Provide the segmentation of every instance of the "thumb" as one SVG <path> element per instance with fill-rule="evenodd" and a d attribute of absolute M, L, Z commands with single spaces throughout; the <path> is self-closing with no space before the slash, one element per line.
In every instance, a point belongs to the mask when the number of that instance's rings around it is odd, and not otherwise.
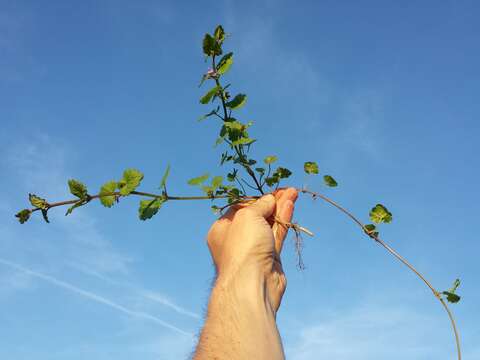
<path fill-rule="evenodd" d="M 256 213 L 266 219 L 270 217 L 274 212 L 276 207 L 276 202 L 275 197 L 271 194 L 267 194 L 259 199 L 253 204 L 248 208 L 252 210 Z"/>

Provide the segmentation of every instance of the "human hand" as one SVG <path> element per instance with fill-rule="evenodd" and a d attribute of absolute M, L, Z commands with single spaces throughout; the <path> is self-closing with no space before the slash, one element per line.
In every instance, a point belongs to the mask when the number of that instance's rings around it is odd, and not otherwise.
<path fill-rule="evenodd" d="M 279 190 L 272 194 L 266 195 L 250 205 L 242 205 L 232 206 L 229 211 L 212 225 L 207 237 L 208 246 L 215 264 L 219 280 L 229 282 L 234 281 L 237 287 L 247 290 L 255 286 L 258 279 L 265 280 L 267 300 L 275 314 L 279 308 L 286 286 L 286 279 L 282 266 L 280 256 L 288 228 L 282 225 L 291 221 L 298 192 L 293 188 Z"/>

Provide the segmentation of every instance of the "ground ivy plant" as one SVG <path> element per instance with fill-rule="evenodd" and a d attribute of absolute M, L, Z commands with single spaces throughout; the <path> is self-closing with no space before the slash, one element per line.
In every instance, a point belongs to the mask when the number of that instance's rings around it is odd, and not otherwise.
<path fill-rule="evenodd" d="M 201 76 L 200 87 L 208 84 L 209 88 L 200 99 L 200 103 L 209 107 L 208 111 L 198 121 L 213 118 L 218 120 L 220 128 L 215 146 L 225 146 L 220 159 L 220 165 L 229 169 L 225 176 L 205 173 L 188 180 L 188 184 L 198 188 L 204 194 L 197 196 L 171 196 L 167 190 L 167 182 L 171 166 L 167 167 L 159 184 L 159 191 L 152 193 L 138 190 L 144 175 L 139 170 L 131 168 L 124 171 L 121 178 L 109 181 L 102 185 L 98 193 L 91 194 L 84 183 L 74 179 L 68 180 L 68 187 L 74 198 L 70 200 L 51 202 L 35 194 L 29 194 L 30 207 L 20 211 L 15 215 L 22 225 L 36 212 L 40 213 L 45 221 L 49 222 L 48 213 L 53 207 L 68 206 L 65 216 L 96 199 L 105 207 L 110 208 L 116 205 L 125 197 L 134 196 L 140 197 L 138 212 L 139 220 L 147 220 L 156 215 L 165 202 L 177 200 L 213 200 L 212 210 L 220 214 L 231 205 L 254 201 L 262 195 L 273 192 L 293 174 L 288 168 L 277 165 L 279 159 L 274 155 L 267 156 L 261 161 L 252 157 L 252 148 L 257 140 L 251 137 L 249 132 L 253 122 L 242 122 L 235 112 L 246 105 L 247 94 L 231 92 L 230 83 L 225 84 L 223 80 L 234 62 L 233 52 L 224 52 L 224 43 L 228 35 L 219 24 L 212 34 L 205 34 L 202 45 L 205 61 L 209 61 L 209 69 Z M 458 359 L 461 359 L 460 341 L 455 321 L 447 303 L 457 303 L 461 298 L 456 292 L 461 280 L 456 279 L 452 287 L 444 291 L 437 291 L 425 277 L 405 259 L 379 237 L 379 225 L 392 222 L 393 216 L 386 206 L 379 203 L 372 207 L 368 214 L 371 223 L 365 224 L 343 207 L 323 194 L 299 187 L 298 192 L 314 199 L 321 199 L 341 211 L 360 227 L 361 231 L 380 245 L 417 275 L 432 292 L 447 312 L 455 335 Z M 294 231 L 299 267 L 304 267 L 301 258 L 301 232 L 313 236 L 309 230 L 296 223 L 283 223 L 278 219 L 274 219 L 282 226 L 286 226 Z M 305 173 L 311 175 L 319 175 L 320 171 L 317 162 L 308 161 L 303 164 Z M 337 188 L 338 183 L 330 174 L 323 174 L 324 185 Z"/>

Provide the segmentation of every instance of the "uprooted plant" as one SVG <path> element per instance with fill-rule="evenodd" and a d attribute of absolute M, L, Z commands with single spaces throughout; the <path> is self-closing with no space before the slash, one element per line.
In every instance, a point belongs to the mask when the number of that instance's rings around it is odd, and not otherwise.
<path fill-rule="evenodd" d="M 65 215 L 71 214 L 74 209 L 85 205 L 98 198 L 102 205 L 109 208 L 120 202 L 123 197 L 137 196 L 141 198 L 138 211 L 140 220 L 151 219 L 166 202 L 177 200 L 210 200 L 214 203 L 211 207 L 216 212 L 220 213 L 230 206 L 245 202 L 254 201 L 262 195 L 277 190 L 283 180 L 289 178 L 292 173 L 288 168 L 274 165 L 278 159 L 273 155 L 265 157 L 261 163 L 251 156 L 252 145 L 257 141 L 250 137 L 248 132 L 253 122 L 242 122 L 234 116 L 234 112 L 245 105 L 248 96 L 242 93 L 231 95 L 230 84 L 225 85 L 221 82 L 233 63 L 233 52 L 223 53 L 223 45 L 227 35 L 219 24 L 212 34 L 205 34 L 203 41 L 203 51 L 206 61 L 210 62 L 209 69 L 201 78 L 200 86 L 207 82 L 213 85 L 200 99 L 201 104 L 213 104 L 214 108 L 199 119 L 216 118 L 220 125 L 220 133 L 214 145 L 225 145 L 226 149 L 221 155 L 220 166 L 230 166 L 231 170 L 225 177 L 218 175 L 212 177 L 207 173 L 189 180 L 188 184 L 196 186 L 204 193 L 200 196 L 172 196 L 167 190 L 167 181 L 170 170 L 168 166 L 160 182 L 159 193 L 137 191 L 144 175 L 136 169 L 127 169 L 120 180 L 112 180 L 103 184 L 97 194 L 91 195 L 83 183 L 72 178 L 68 182 L 69 190 L 76 198 L 58 202 L 50 202 L 34 194 L 28 194 L 32 208 L 23 209 L 15 215 L 22 224 L 29 220 L 32 213 L 39 212 L 48 224 L 48 210 L 57 207 L 69 205 Z M 365 224 L 343 207 L 321 193 L 302 188 L 296 188 L 299 192 L 314 199 L 320 199 L 334 206 L 357 224 L 364 233 L 384 248 L 417 275 L 428 287 L 444 308 L 449 316 L 455 337 L 458 360 L 461 359 L 460 341 L 455 321 L 447 303 L 457 303 L 461 298 L 456 292 L 461 280 L 456 279 L 452 287 L 445 291 L 437 291 L 425 277 L 412 265 L 379 237 L 378 224 L 392 222 L 392 214 L 383 204 L 376 204 L 369 212 L 371 224 Z M 301 232 L 313 236 L 309 230 L 296 223 L 282 223 L 279 219 L 275 219 L 280 225 L 291 228 L 294 232 L 299 267 L 303 267 L 301 256 Z M 304 170 L 307 174 L 319 175 L 319 168 L 316 162 L 310 161 L 304 163 Z M 330 175 L 323 175 L 325 186 L 336 187 L 338 182 Z"/>

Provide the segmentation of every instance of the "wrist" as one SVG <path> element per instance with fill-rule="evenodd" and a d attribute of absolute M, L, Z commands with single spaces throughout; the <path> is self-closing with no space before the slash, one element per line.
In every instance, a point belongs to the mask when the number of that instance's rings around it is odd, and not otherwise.
<path fill-rule="evenodd" d="M 210 354 L 222 354 L 218 358 L 231 360 L 242 359 L 284 359 L 283 350 L 275 319 L 275 315 L 266 294 L 267 290 L 265 274 L 252 268 L 242 268 L 242 270 L 231 272 L 220 272 L 211 294 L 205 326 L 201 334 L 198 349 L 195 359 L 209 359 Z"/>
<path fill-rule="evenodd" d="M 270 302 L 268 301 L 266 289 L 266 276 L 257 266 L 245 266 L 239 269 L 226 271 L 220 271 L 214 285 L 212 292 L 211 300 L 214 301 L 218 298 L 228 300 L 229 304 L 236 307 L 242 307 L 257 311 L 271 312 Z"/>

